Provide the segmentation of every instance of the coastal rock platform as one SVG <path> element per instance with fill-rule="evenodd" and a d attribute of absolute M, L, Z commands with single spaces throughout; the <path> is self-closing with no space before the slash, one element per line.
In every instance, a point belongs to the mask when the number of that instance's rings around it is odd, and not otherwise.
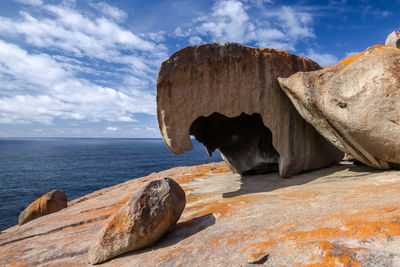
<path fill-rule="evenodd" d="M 400 171 L 376 170 L 369 167 L 343 163 L 331 167 L 296 175 L 289 179 L 282 178 L 276 173 L 242 177 L 230 171 L 224 162 L 204 165 L 189 167 L 178 167 L 97 191 L 68 203 L 68 207 L 60 211 L 37 219 L 21 226 L 12 227 L 0 233 L 0 266 L 90 266 L 87 254 L 90 245 L 108 218 L 115 212 L 147 182 L 169 176 L 180 184 L 187 196 L 187 205 L 176 227 L 150 248 L 124 254 L 98 266 L 251 266 L 258 264 L 275 266 L 400 266 Z"/>

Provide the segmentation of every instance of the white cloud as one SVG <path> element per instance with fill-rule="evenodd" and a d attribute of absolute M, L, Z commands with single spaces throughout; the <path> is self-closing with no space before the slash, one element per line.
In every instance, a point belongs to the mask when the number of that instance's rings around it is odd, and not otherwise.
<path fill-rule="evenodd" d="M 247 23 L 249 19 L 244 6 L 241 2 L 234 0 L 228 0 L 226 1 L 219 1 L 214 5 L 213 10 L 211 16 L 202 20 L 201 24 L 196 27 L 195 28 L 199 35 L 211 35 L 214 40 L 223 41 L 230 41 L 243 42 L 245 37 L 245 32 L 247 27 Z"/>
<path fill-rule="evenodd" d="M 114 132 L 119 130 L 119 128 L 117 127 L 108 126 L 106 129 L 108 131 Z"/>
<path fill-rule="evenodd" d="M 205 42 L 200 37 L 195 35 L 196 36 L 191 36 L 189 39 L 189 43 L 192 45 L 199 45 Z"/>
<path fill-rule="evenodd" d="M 135 122 L 135 113 L 143 113 L 155 115 L 155 97 L 154 90 L 156 73 L 160 64 L 167 56 L 167 49 L 159 43 L 164 33 L 149 33 L 141 36 L 120 26 L 116 20 L 111 20 L 94 12 L 81 12 L 74 8 L 74 1 L 66 1 L 69 3 L 54 5 L 44 4 L 33 14 L 22 10 L 17 18 L 0 17 L 0 123 L 24 123 L 37 122 L 50 125 L 57 119 L 95 121 L 126 122 Z M 11 42 L 16 39 L 20 45 Z M 104 4 L 102 8 L 112 8 Z M 25 41 L 21 43 L 21 35 Z"/>
<path fill-rule="evenodd" d="M 97 3 L 89 2 L 89 5 L 96 9 L 106 16 L 110 17 L 117 21 L 121 21 L 125 20 L 128 16 L 128 14 L 124 11 L 116 7 L 111 6 L 105 2 L 99 2 Z"/>
<path fill-rule="evenodd" d="M 39 5 L 43 4 L 43 1 L 41 0 L 13 0 L 16 2 L 23 3 L 21 4 L 34 5 Z"/>
<path fill-rule="evenodd" d="M 0 68 L 3 78 L 0 82 L 0 88 L 4 88 L 5 83 L 14 85 L 3 90 L 4 97 L 0 97 L 0 123 L 24 123 L 32 121 L 50 124 L 55 118 L 96 121 L 102 120 L 109 121 L 135 121 L 132 117 L 135 112 L 154 114 L 154 94 L 138 89 L 122 90 L 97 85 L 85 79 L 78 78 L 65 71 L 59 63 L 47 55 L 33 55 L 17 46 L 0 40 Z"/>
<path fill-rule="evenodd" d="M 329 66 L 335 64 L 339 62 L 338 58 L 334 55 L 326 53 L 319 53 L 312 49 L 309 49 L 306 54 L 305 56 L 313 60 L 322 66 Z"/>
<path fill-rule="evenodd" d="M 28 43 L 37 47 L 64 51 L 79 57 L 87 56 L 92 58 L 96 58 L 110 62 L 129 61 L 129 57 L 125 57 L 120 51 L 125 49 L 132 51 L 132 57 L 145 53 L 149 53 L 156 50 L 160 50 L 165 52 L 166 48 L 161 45 L 157 45 L 153 41 L 144 39 L 130 31 L 124 29 L 111 20 L 101 17 L 90 18 L 83 15 L 77 11 L 65 6 L 46 5 L 42 7 L 50 16 L 36 17 L 22 10 L 20 19 L 16 20 L 4 17 L 0 17 L 0 32 L 9 36 L 23 35 Z"/>
<path fill-rule="evenodd" d="M 220 0 L 215 3 L 209 15 L 199 17 L 195 19 L 189 24 L 183 27 L 177 27 L 174 32 L 175 36 L 182 38 L 188 38 L 189 44 L 195 44 L 200 43 L 200 37 L 203 42 L 230 41 L 249 44 L 254 44 L 260 47 L 270 47 L 289 50 L 295 50 L 295 46 L 298 41 L 315 37 L 311 25 L 313 21 L 312 15 L 306 12 L 300 12 L 290 7 L 284 6 L 272 10 L 262 10 L 256 18 L 250 15 L 251 12 L 256 12 L 267 3 L 272 3 L 272 1 L 258 1 Z"/>

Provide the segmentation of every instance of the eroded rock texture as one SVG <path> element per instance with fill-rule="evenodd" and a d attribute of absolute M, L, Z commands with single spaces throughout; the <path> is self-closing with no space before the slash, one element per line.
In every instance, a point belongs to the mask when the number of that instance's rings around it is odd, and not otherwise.
<path fill-rule="evenodd" d="M 279 79 L 282 88 L 290 98 L 301 115 L 309 122 L 323 135 L 340 149 L 350 154 L 363 163 L 373 167 L 386 169 L 400 161 L 400 50 L 387 46 L 374 46 L 359 54 L 346 59 L 331 67 L 322 70 L 305 73 L 297 73 L 287 79 Z"/>
<path fill-rule="evenodd" d="M 385 45 L 392 46 L 390 47 L 400 48 L 400 31 L 394 31 L 390 34 L 389 34 L 385 42 Z"/>
<path fill-rule="evenodd" d="M 282 179 L 275 173 L 244 177 L 230 172 L 225 163 L 213 163 L 207 165 L 184 167 L 178 167 L 141 178 L 135 178 L 124 183 L 100 190 L 70 202 L 67 208 L 23 225 L 3 230 L 0 236 L 0 266 L 31 266 L 37 267 L 61 266 L 88 267 L 87 250 L 107 219 L 111 216 L 147 183 L 167 176 L 173 178 L 185 190 L 187 203 L 184 211 L 176 226 L 163 238 L 151 247 L 117 257 L 103 263 L 100 267 L 131 266 L 159 267 L 172 266 L 286 266 L 400 266 L 400 210 L 399 205 L 400 185 L 400 171 L 374 172 L 372 168 L 363 165 L 343 164 L 297 175 L 289 179 Z M 257 263 L 261 265 L 251 265 L 247 263 Z"/>
<path fill-rule="evenodd" d="M 145 247 L 151 245 L 164 235 L 179 219 L 184 209 L 186 202 L 185 194 L 182 188 L 171 178 L 163 178 L 163 179 L 152 181 L 146 185 L 143 189 L 132 197 L 121 209 L 116 212 L 104 226 L 96 239 L 89 249 L 88 254 L 90 263 L 95 264 L 103 262 L 109 259 L 127 252 Z"/>
<path fill-rule="evenodd" d="M 64 192 L 57 190 L 53 190 L 42 196 L 33 202 L 23 211 L 21 213 L 19 217 L 19 226 L 26 223 L 37 218 L 56 212 L 62 209 L 67 207 L 67 197 Z"/>
<path fill-rule="evenodd" d="M 192 47 L 188 47 L 177 52 L 161 65 L 157 80 L 157 108 L 159 125 L 163 139 L 170 150 L 178 154 L 192 149 L 190 134 L 205 145 L 210 154 L 218 148 L 232 169 L 241 174 L 272 171 L 279 168 L 281 176 L 287 177 L 299 172 L 330 165 L 339 161 L 344 155 L 326 141 L 306 122 L 302 119 L 281 89 L 276 79 L 278 77 L 288 77 L 295 72 L 316 70 L 322 67 L 307 58 L 297 56 L 281 50 L 263 48 L 259 49 L 232 43 L 215 43 Z"/>

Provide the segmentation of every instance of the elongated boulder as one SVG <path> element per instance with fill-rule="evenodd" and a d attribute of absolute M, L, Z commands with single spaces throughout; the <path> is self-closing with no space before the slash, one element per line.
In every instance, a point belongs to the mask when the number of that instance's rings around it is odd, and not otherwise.
<path fill-rule="evenodd" d="M 346 59 L 331 67 L 322 70 L 304 73 L 297 73 L 286 79 L 279 79 L 280 85 L 292 101 L 300 114 L 334 145 L 344 152 L 349 153 L 364 164 L 378 168 L 386 169 L 393 165 L 400 163 L 400 49 L 379 45 L 370 48 L 359 54 Z"/>
<path fill-rule="evenodd" d="M 179 219 L 184 209 L 186 202 L 185 194 L 182 188 L 172 179 L 167 177 L 159 180 L 154 180 L 149 183 L 114 214 L 104 226 L 96 239 L 89 249 L 88 254 L 90 263 L 95 264 L 103 262 L 109 259 L 127 252 L 139 249 L 151 245 L 164 235 Z"/>
<path fill-rule="evenodd" d="M 204 144 L 210 154 L 218 148 L 224 159 L 233 170 L 241 174 L 279 170 L 281 176 L 288 177 L 296 173 L 337 163 L 344 155 L 316 132 L 298 113 L 280 88 L 276 77 L 288 77 L 295 72 L 317 70 L 322 68 L 312 60 L 275 49 L 249 47 L 234 43 L 214 43 L 198 46 L 188 47 L 177 52 L 162 64 L 157 77 L 157 109 L 159 126 L 163 140 L 172 152 L 179 154 L 192 149 L 190 134 Z"/>
<path fill-rule="evenodd" d="M 58 211 L 62 209 L 67 207 L 67 196 L 61 191 L 57 190 L 53 190 L 37 199 L 33 202 L 23 211 L 21 213 L 19 217 L 19 225 L 22 225 L 30 221 L 35 219 Z"/>

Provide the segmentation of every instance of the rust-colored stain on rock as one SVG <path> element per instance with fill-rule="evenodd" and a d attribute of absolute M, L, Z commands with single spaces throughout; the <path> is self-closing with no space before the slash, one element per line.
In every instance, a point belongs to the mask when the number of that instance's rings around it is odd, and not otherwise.
<path fill-rule="evenodd" d="M 95 192 L 61 211 L 38 219 L 26 225 L 12 227 L 0 235 L 0 266 L 88 266 L 87 249 L 106 220 L 112 214 L 148 181 L 168 176 L 180 182 L 187 195 L 187 206 L 178 224 L 161 240 L 149 248 L 121 256 L 105 262 L 102 266 L 236 266 L 262 261 L 269 266 L 357 266 L 372 265 L 380 262 L 385 266 L 394 266 L 400 256 L 400 203 L 397 197 L 400 193 L 400 171 L 371 172 L 370 168 L 351 165 L 341 165 L 295 176 L 288 180 L 282 179 L 276 174 L 264 175 L 244 178 L 228 172 L 225 163 L 214 163 L 209 165 L 176 168 Z M 251 186 L 251 179 L 256 179 L 258 186 Z"/>

